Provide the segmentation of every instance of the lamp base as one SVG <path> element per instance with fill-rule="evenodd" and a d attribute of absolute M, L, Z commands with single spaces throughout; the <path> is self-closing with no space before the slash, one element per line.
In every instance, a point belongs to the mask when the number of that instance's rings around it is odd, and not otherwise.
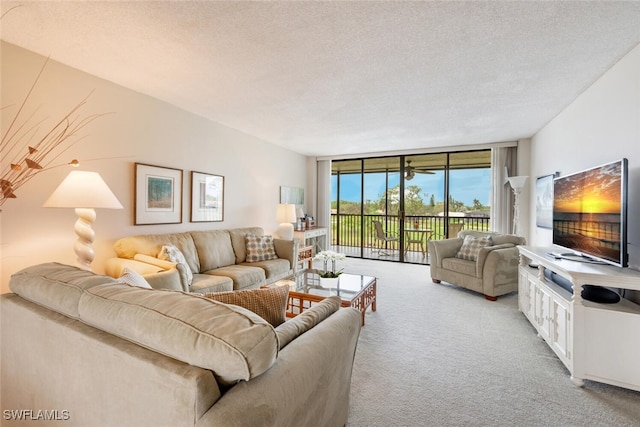
<path fill-rule="evenodd" d="M 74 250 L 77 256 L 77 262 L 81 268 L 91 271 L 91 264 L 94 258 L 94 252 L 91 246 L 95 238 L 95 233 L 92 227 L 92 225 L 96 218 L 95 210 L 91 208 L 76 208 L 75 212 L 78 218 L 75 224 L 74 229 L 78 237 L 74 245 Z"/>
<path fill-rule="evenodd" d="M 281 223 L 278 228 L 276 233 L 280 239 L 287 240 L 293 240 L 294 232 L 294 228 L 292 224 L 290 223 Z"/>

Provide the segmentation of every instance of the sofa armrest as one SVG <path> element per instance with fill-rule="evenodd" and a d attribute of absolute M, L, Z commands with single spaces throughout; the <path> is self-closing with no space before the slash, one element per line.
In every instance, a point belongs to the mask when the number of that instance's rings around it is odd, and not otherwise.
<path fill-rule="evenodd" d="M 341 301 L 340 297 L 334 295 L 326 298 L 310 307 L 299 314 L 276 327 L 276 333 L 279 339 L 280 350 L 292 341 L 304 333 L 310 330 L 315 326 L 340 309 L 341 305 Z"/>
<path fill-rule="evenodd" d="M 481 249 L 478 258 L 476 265 L 477 271 L 477 277 L 493 277 L 499 268 L 501 263 L 509 263 L 513 259 L 519 259 L 519 252 L 515 245 L 507 243 L 484 248 Z"/>
<path fill-rule="evenodd" d="M 250 426 L 257 425 L 265 427 L 298 426 L 342 426 L 347 424 L 352 372 L 357 344 L 361 326 L 361 312 L 351 307 L 340 309 L 294 340 L 281 350 L 275 364 L 261 375 L 248 381 L 239 382 L 224 394 L 197 423 L 202 426 Z M 317 410 L 309 408 L 322 408 Z"/>
<path fill-rule="evenodd" d="M 278 258 L 285 259 L 289 260 L 291 269 L 294 270 L 296 269 L 298 256 L 298 247 L 299 245 L 298 240 L 294 239 L 292 240 L 274 239 L 274 245 L 276 253 L 278 256 Z"/>
<path fill-rule="evenodd" d="M 158 267 L 164 270 L 176 269 L 176 263 L 171 262 L 147 255 L 138 253 L 134 256 L 134 260 L 138 261 Z"/>
<path fill-rule="evenodd" d="M 464 239 L 458 238 L 451 238 L 453 239 L 434 240 L 430 240 L 427 242 L 432 259 L 431 264 L 441 268 L 442 266 L 442 259 L 447 258 L 455 257 L 455 256 L 461 247 Z"/>
<path fill-rule="evenodd" d="M 169 264 L 169 270 L 162 267 L 135 259 L 115 258 L 109 258 L 105 265 L 105 273 L 110 276 L 116 278 L 120 277 L 125 267 L 135 271 L 140 274 L 145 278 L 152 288 L 159 289 L 184 290 L 181 283 L 179 274 L 173 263 L 167 262 L 157 259 L 161 263 L 165 263 Z"/>
<path fill-rule="evenodd" d="M 510 243 L 506 243 L 504 244 L 494 245 L 481 248 L 478 255 L 476 262 L 476 277 L 483 277 L 483 271 L 487 257 L 491 252 L 508 248 L 512 248 L 516 246 Z"/>
<path fill-rule="evenodd" d="M 160 272 L 148 274 L 143 276 L 153 289 L 161 289 L 174 290 L 188 292 L 183 287 L 180 279 L 180 275 L 177 269 L 172 269 L 170 270 L 165 270 Z"/>

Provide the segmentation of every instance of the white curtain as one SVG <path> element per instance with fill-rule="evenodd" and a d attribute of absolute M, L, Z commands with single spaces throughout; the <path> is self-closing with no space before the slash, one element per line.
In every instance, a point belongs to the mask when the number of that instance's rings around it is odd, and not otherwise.
<path fill-rule="evenodd" d="M 319 160 L 317 163 L 317 214 L 316 223 L 320 226 L 328 228 L 326 239 L 327 237 L 327 250 L 331 245 L 331 180 L 331 160 Z"/>
<path fill-rule="evenodd" d="M 501 233 L 511 233 L 513 214 L 513 195 L 510 187 L 506 180 L 507 176 L 516 176 L 515 168 L 517 151 L 516 147 L 491 148 L 492 159 L 491 163 L 492 167 L 492 183 L 491 200 L 490 223 L 490 230 Z"/>

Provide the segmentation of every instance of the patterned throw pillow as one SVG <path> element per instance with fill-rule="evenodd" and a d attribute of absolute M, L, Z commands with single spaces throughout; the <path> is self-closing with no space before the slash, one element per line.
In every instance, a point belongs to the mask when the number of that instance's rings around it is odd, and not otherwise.
<path fill-rule="evenodd" d="M 254 262 L 270 260 L 279 258 L 276 254 L 272 235 L 259 236 L 254 234 L 247 234 L 245 237 L 247 254 L 246 259 L 247 262 Z"/>
<path fill-rule="evenodd" d="M 476 261 L 478 255 L 481 248 L 489 246 L 493 244 L 492 240 L 490 236 L 480 238 L 466 235 L 463 242 L 462 246 L 458 252 L 457 251 L 456 257 L 459 258 L 472 261 Z"/>
<path fill-rule="evenodd" d="M 161 249 L 157 257 L 162 260 L 170 261 L 178 265 L 178 270 L 180 274 L 181 281 L 188 286 L 190 286 L 193 280 L 193 274 L 183 254 L 176 246 L 172 245 L 164 245 Z"/>
<path fill-rule="evenodd" d="M 137 272 L 127 267 L 124 267 L 122 272 L 118 280 L 119 282 L 128 284 L 134 286 L 145 288 L 152 289 L 152 288 L 143 276 Z"/>
<path fill-rule="evenodd" d="M 286 321 L 285 314 L 288 301 L 289 286 L 283 285 L 266 288 L 262 288 L 258 289 L 212 293 L 205 293 L 204 296 L 211 299 L 227 304 L 237 305 L 247 309 L 255 313 L 267 321 L 274 327 L 276 327 Z"/>

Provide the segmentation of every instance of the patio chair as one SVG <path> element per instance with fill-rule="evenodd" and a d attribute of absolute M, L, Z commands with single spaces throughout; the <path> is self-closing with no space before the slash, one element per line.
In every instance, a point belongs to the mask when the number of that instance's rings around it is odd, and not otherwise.
<path fill-rule="evenodd" d="M 399 242 L 399 237 L 397 233 L 387 232 L 383 231 L 382 223 L 374 220 L 372 222 L 374 226 L 376 234 L 376 238 L 379 244 L 378 252 L 379 256 L 391 256 L 392 253 L 387 252 L 387 244 L 395 242 Z M 393 246 L 391 250 L 393 251 Z"/>
<path fill-rule="evenodd" d="M 463 229 L 464 225 L 464 223 L 451 223 L 450 221 L 449 225 L 447 238 L 456 238 L 459 232 Z"/>

